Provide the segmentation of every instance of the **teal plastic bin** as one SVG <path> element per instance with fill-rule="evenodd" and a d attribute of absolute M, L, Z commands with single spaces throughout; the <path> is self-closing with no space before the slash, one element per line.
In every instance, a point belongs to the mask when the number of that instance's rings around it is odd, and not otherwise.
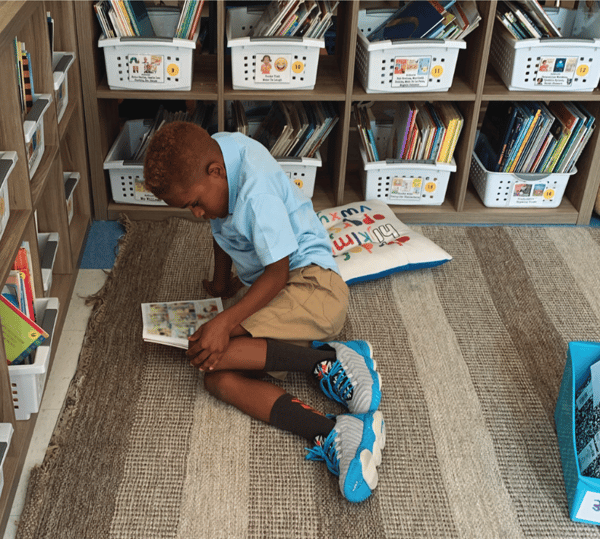
<path fill-rule="evenodd" d="M 574 521 L 600 525 L 600 479 L 582 476 L 577 457 L 575 438 L 575 398 L 576 392 L 585 382 L 590 372 L 590 366 L 600 359 L 600 343 L 575 341 L 569 343 L 567 358 L 555 411 L 555 419 L 570 517 Z"/>

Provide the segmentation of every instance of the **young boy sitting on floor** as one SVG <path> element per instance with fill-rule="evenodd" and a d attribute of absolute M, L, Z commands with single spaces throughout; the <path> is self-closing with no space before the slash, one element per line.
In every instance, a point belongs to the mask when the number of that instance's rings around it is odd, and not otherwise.
<path fill-rule="evenodd" d="M 304 437 L 314 445 L 305 458 L 325 461 L 329 470 L 339 476 L 340 490 L 349 501 L 358 502 L 369 497 L 378 480 L 377 470 L 385 440 L 385 427 L 381 412 L 377 410 L 381 396 L 381 383 L 369 344 L 365 341 L 327 342 L 341 332 L 348 306 L 348 289 L 338 272 L 327 233 L 317 218 L 311 202 L 292 182 L 266 148 L 256 141 L 239 133 L 219 133 L 212 136 L 197 124 L 174 122 L 162 127 L 151 139 L 144 163 L 145 184 L 153 194 L 172 206 L 189 209 L 196 218 L 210 219 L 214 249 L 214 275 L 212 281 L 205 280 L 204 285 L 209 295 L 230 298 L 245 284 L 250 287 L 242 299 L 199 328 L 191 338 L 187 353 L 192 365 L 204 372 L 204 386 L 215 397 L 236 407 L 250 416 Z M 334 416 L 323 415 L 269 381 L 255 377 L 257 371 L 293 371 L 313 374 L 328 397 L 345 405 L 351 413 Z M 239 278 L 232 278 L 232 263 Z"/>

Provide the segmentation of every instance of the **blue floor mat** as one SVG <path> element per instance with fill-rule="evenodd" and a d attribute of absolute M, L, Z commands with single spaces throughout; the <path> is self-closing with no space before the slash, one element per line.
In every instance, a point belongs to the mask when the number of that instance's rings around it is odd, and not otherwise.
<path fill-rule="evenodd" d="M 117 221 L 93 221 L 89 231 L 80 267 L 82 269 L 111 269 L 114 264 L 116 256 L 118 243 L 119 238 L 124 234 L 125 228 Z"/>

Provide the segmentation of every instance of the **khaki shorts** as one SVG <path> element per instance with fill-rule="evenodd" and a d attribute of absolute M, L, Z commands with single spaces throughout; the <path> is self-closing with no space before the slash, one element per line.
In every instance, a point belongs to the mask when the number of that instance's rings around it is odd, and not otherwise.
<path fill-rule="evenodd" d="M 334 271 L 315 265 L 311 265 L 291 271 L 286 285 L 276 297 L 266 306 L 242 322 L 241 326 L 254 338 L 270 338 L 308 346 L 312 340 L 332 340 L 340 333 L 344 324 L 348 307 L 348 287 L 341 277 Z"/>

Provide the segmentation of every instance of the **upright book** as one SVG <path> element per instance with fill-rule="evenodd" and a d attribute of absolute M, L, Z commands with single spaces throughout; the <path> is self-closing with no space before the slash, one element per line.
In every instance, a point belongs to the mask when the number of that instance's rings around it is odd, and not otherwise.
<path fill-rule="evenodd" d="M 34 321 L 26 316 L 4 296 L 0 294 L 0 319 L 3 333 L 7 362 L 10 365 L 16 365 L 23 364 L 31 353 L 48 338 L 48 334 Z"/>

